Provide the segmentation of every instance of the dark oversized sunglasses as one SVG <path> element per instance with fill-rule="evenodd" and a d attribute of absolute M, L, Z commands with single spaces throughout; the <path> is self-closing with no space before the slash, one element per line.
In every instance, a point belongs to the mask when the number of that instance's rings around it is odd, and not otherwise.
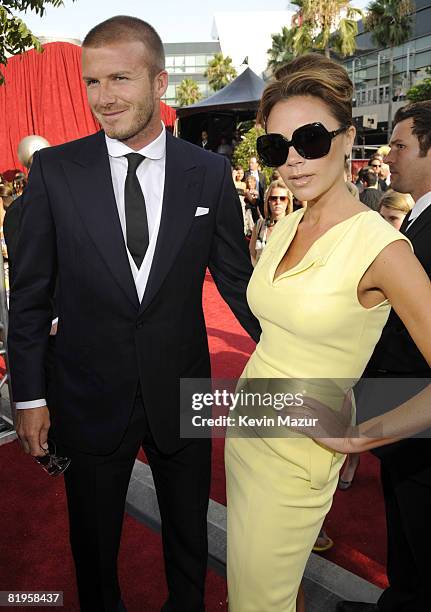
<path fill-rule="evenodd" d="M 332 139 L 344 131 L 350 126 L 343 126 L 338 129 L 333 131 L 328 131 L 321 123 L 317 122 L 302 126 L 294 131 L 290 141 L 281 134 L 274 133 L 266 134 L 257 138 L 257 151 L 263 164 L 269 167 L 280 167 L 286 162 L 290 147 L 293 146 L 299 155 L 306 159 L 317 159 L 326 156 L 330 150 Z"/>

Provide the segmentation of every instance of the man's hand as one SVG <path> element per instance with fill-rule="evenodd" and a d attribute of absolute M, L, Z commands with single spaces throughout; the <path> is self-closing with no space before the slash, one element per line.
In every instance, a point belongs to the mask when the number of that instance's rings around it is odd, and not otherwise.
<path fill-rule="evenodd" d="M 44 456 L 48 448 L 47 442 L 50 425 L 50 418 L 47 405 L 42 407 L 27 409 L 17 409 L 16 431 L 25 453 L 35 456 Z"/>

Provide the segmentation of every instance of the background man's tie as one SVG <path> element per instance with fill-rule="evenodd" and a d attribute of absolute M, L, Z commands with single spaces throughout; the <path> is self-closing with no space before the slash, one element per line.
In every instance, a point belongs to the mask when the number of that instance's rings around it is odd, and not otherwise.
<path fill-rule="evenodd" d="M 139 269 L 144 258 L 149 242 L 149 234 L 145 199 L 138 179 L 136 173 L 138 166 L 146 158 L 138 153 L 130 153 L 125 156 L 128 161 L 128 170 L 125 185 L 125 207 L 126 225 L 127 247 L 136 264 L 137 268 Z"/>

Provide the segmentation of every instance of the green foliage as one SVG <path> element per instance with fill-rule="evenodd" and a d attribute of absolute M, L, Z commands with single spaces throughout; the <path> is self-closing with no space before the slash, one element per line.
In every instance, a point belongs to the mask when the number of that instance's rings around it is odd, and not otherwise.
<path fill-rule="evenodd" d="M 0 7 L 0 65 L 6 66 L 8 55 L 15 55 L 23 52 L 31 48 L 35 48 L 39 52 L 43 50 L 39 41 L 28 28 L 22 19 L 14 15 L 14 11 L 32 11 L 42 17 L 48 4 L 57 7 L 63 5 L 63 0 L 2 0 Z M 4 75 L 0 69 L 0 85 L 4 83 Z"/>
<path fill-rule="evenodd" d="M 222 53 L 215 53 L 213 60 L 209 61 L 208 67 L 204 75 L 208 80 L 210 86 L 214 92 L 220 90 L 231 82 L 238 75 L 232 63 L 232 59 L 228 56 L 224 57 Z"/>
<path fill-rule="evenodd" d="M 294 42 L 293 37 L 295 33 L 293 29 L 288 29 L 285 25 L 282 28 L 281 34 L 272 34 L 272 47 L 267 51 L 269 58 L 268 67 L 274 74 L 278 68 L 292 60 L 295 54 L 294 51 Z"/>
<path fill-rule="evenodd" d="M 247 170 L 249 166 L 249 161 L 250 157 L 257 157 L 256 144 L 257 137 L 265 133 L 263 128 L 258 128 L 254 127 L 243 135 L 243 139 L 239 145 L 235 148 L 232 161 L 232 165 L 236 165 L 239 164 L 243 166 L 244 170 Z M 266 177 L 268 183 L 273 172 L 273 168 L 262 167 L 262 171 Z"/>
<path fill-rule="evenodd" d="M 360 10 L 350 6 L 350 0 L 291 0 L 295 5 L 299 8 L 293 20 L 292 28 L 283 27 L 280 34 L 272 34 L 272 47 L 268 51 L 269 58 L 268 67 L 273 72 L 296 56 L 312 51 L 323 52 L 329 57 L 331 50 L 342 56 L 352 55 L 356 47 L 356 36 L 359 31 L 355 17 L 363 15 Z M 341 13 L 345 13 L 344 17 L 340 18 Z"/>
<path fill-rule="evenodd" d="M 199 101 L 202 97 L 202 95 L 197 84 L 192 78 L 187 78 L 182 80 L 180 84 L 176 89 L 176 100 L 179 106 L 183 107 L 191 105 Z"/>
<path fill-rule="evenodd" d="M 418 102 L 427 100 L 431 100 L 431 68 L 429 66 L 426 70 L 426 73 L 430 76 L 426 77 L 422 80 L 410 88 L 407 92 L 407 97 L 409 101 L 414 102 Z"/>
<path fill-rule="evenodd" d="M 365 23 L 366 29 L 371 33 L 371 37 L 374 43 L 381 47 L 388 47 L 390 52 L 389 55 L 389 89 L 388 118 L 388 132 L 387 137 L 389 141 L 392 130 L 392 103 L 394 92 L 394 81 L 393 77 L 394 69 L 394 48 L 406 42 L 411 37 L 412 23 L 412 13 L 414 8 L 414 4 L 413 0 L 373 0 L 368 7 L 367 17 Z"/>
<path fill-rule="evenodd" d="M 414 8 L 414 2 L 411 0 L 373 0 L 368 7 L 367 17 L 365 23 L 367 29 L 371 34 L 373 42 L 382 47 L 395 47 L 402 44 L 408 40 L 411 34 L 412 22 L 412 15 Z"/>

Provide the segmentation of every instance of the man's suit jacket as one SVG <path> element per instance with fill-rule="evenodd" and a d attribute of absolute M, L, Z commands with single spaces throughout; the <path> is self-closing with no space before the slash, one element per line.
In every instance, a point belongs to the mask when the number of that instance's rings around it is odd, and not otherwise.
<path fill-rule="evenodd" d="M 23 401 L 46 397 L 50 403 L 50 386 L 44 375 L 44 363 L 52 312 L 50 302 L 58 274 L 57 298 L 59 321 L 56 341 L 55 404 L 55 432 L 60 441 L 84 452 L 99 454 L 109 453 L 118 445 L 127 427 L 139 383 L 152 434 L 161 451 L 172 452 L 186 443 L 179 438 L 179 378 L 210 377 L 210 364 L 202 301 L 202 286 L 208 266 L 222 295 L 245 328 L 257 339 L 261 329 L 246 305 L 245 293 L 252 267 L 243 235 L 241 210 L 227 160 L 167 134 L 165 183 L 162 216 L 152 267 L 143 300 L 139 303 L 116 206 L 104 133 L 100 132 L 89 137 L 40 151 L 35 155 L 24 200 L 10 301 L 9 348 L 14 400 Z M 195 216 L 197 206 L 210 209 L 208 214 Z"/>
<path fill-rule="evenodd" d="M 3 226 L 4 236 L 8 253 L 9 269 L 10 278 L 12 273 L 12 268 L 15 257 L 16 248 L 18 237 L 22 207 L 22 195 L 13 201 L 7 209 L 4 217 Z"/>
<path fill-rule="evenodd" d="M 379 341 L 367 366 L 364 376 L 377 376 L 388 377 L 428 379 L 431 377 L 431 370 L 396 312 L 392 309 Z M 375 450 L 375 454 L 397 466 L 400 473 L 407 473 L 431 485 L 431 441 L 427 439 L 410 439 Z M 402 232 L 411 240 L 416 256 L 431 279 L 431 207 L 428 207 L 414 222 L 408 230 Z M 385 398 L 393 406 L 387 405 L 387 409 L 401 403 L 404 399 L 399 392 L 392 402 L 390 397 Z M 361 415 L 361 405 L 358 409 L 359 418 Z M 409 385 L 405 384 L 406 390 Z"/>
<path fill-rule="evenodd" d="M 379 205 L 383 195 L 381 191 L 377 189 L 371 188 L 365 188 L 359 195 L 360 201 L 366 205 L 371 209 L 375 211 L 379 211 Z"/>

